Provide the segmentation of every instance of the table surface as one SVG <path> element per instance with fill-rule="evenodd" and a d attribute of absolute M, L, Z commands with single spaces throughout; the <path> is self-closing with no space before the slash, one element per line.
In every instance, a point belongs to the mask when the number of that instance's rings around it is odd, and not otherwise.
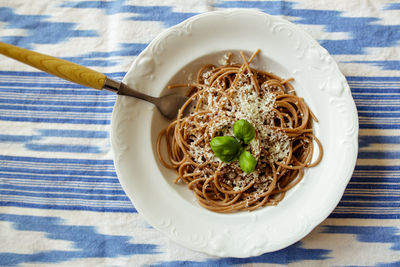
<path fill-rule="evenodd" d="M 354 173 L 342 199 L 331 215 L 305 238 L 283 250 L 243 259 L 213 257 L 189 250 L 176 244 L 148 225 L 136 211 L 121 187 L 115 172 L 109 138 L 111 115 L 116 95 L 82 87 L 56 78 L 4 57 L 0 57 L 0 265 L 44 265 L 115 266 L 137 265 L 174 266 L 214 266 L 270 264 L 300 266 L 400 266 L 400 2 L 392 1 L 210 1 L 146 0 L 132 1 L 53 1 L 1 0 L 0 5 L 0 40 L 26 48 L 60 57 L 98 70 L 115 79 L 122 79 L 137 55 L 163 30 L 199 13 L 230 8 L 251 8 L 288 19 L 306 31 L 331 53 L 346 77 L 358 110 L 360 130 L 358 159 Z"/>

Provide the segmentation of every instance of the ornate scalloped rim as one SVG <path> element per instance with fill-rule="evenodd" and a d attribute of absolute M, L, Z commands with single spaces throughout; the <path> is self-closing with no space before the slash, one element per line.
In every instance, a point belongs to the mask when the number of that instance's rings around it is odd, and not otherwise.
<path fill-rule="evenodd" d="M 248 15 L 250 11 L 252 15 L 262 17 L 268 29 L 274 34 L 288 38 L 293 42 L 299 58 L 304 58 L 315 64 L 311 64 L 312 70 L 318 73 L 326 82 L 319 87 L 330 97 L 329 102 L 336 106 L 344 120 L 348 122 L 348 127 L 341 142 L 348 147 L 348 152 L 352 154 L 350 160 L 355 163 L 347 171 L 349 175 L 337 181 L 338 186 L 343 193 L 354 168 L 357 155 L 358 122 L 354 102 L 349 106 L 350 89 L 344 77 L 340 72 L 337 65 L 328 52 L 307 34 L 288 21 L 259 12 L 246 10 L 235 10 L 231 11 L 220 11 L 207 13 L 195 16 L 169 29 L 161 34 L 146 48 L 132 65 L 125 79 L 130 81 L 146 77 L 150 79 L 154 78 L 151 73 L 156 65 L 162 64 L 161 56 L 164 50 L 169 44 L 169 40 L 185 35 L 191 36 L 193 25 L 210 16 L 215 16 L 228 18 L 233 16 Z M 210 230 L 207 235 L 201 236 L 195 232 L 191 235 L 181 235 L 177 229 L 173 218 L 165 218 L 158 222 L 152 221 L 152 225 L 166 234 L 172 239 L 190 248 L 218 256 L 230 256 L 229 250 L 225 246 L 234 246 L 243 251 L 242 257 L 252 256 L 282 248 L 295 242 L 303 237 L 330 214 L 340 200 L 341 195 L 332 200 L 331 207 L 318 215 L 310 214 L 299 219 L 298 227 L 288 230 L 293 232 L 291 236 L 297 238 L 290 240 L 284 239 L 279 243 L 271 243 L 266 235 L 264 239 L 246 235 L 242 239 L 250 242 L 233 242 L 229 230 L 219 233 Z M 112 144 L 115 152 L 115 164 L 117 169 L 120 158 L 126 149 L 126 145 L 117 141 L 118 139 L 113 138 Z M 119 118 L 118 122 L 113 128 L 114 132 L 118 133 L 122 126 L 128 118 Z M 276 226 L 265 224 L 265 233 L 279 231 Z M 115 122 L 115 116 L 119 109 L 123 109 L 123 105 L 116 105 L 112 121 Z M 244 228 L 249 227 L 243 224 Z"/>

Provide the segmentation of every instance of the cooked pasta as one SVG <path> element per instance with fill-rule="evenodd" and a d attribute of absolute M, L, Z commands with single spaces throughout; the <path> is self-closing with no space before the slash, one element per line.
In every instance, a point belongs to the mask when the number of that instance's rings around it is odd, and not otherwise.
<path fill-rule="evenodd" d="M 287 191 L 292 188 L 302 180 L 306 168 L 314 167 L 321 161 L 323 150 L 320 142 L 313 133 L 313 121 L 318 121 L 302 98 L 297 96 L 290 82 L 294 79 L 283 79 L 269 72 L 254 69 L 249 65 L 259 53 L 258 49 L 250 58 L 246 58 L 245 54 L 241 52 L 242 64 L 231 63 L 231 52 L 227 58 L 227 63 L 221 66 L 205 65 L 198 71 L 197 82 L 190 84 L 177 84 L 169 87 L 188 87 L 189 99 L 180 110 L 176 120 L 160 133 L 157 142 L 157 150 L 160 161 L 165 167 L 176 170 L 177 176 L 174 183 L 185 183 L 192 190 L 200 205 L 212 211 L 224 213 L 245 210 L 254 210 L 265 205 L 277 205 L 284 197 Z M 255 138 L 243 148 L 250 152 L 257 161 L 255 171 L 248 173 L 242 171 L 238 162 L 223 162 L 215 156 L 210 146 L 212 138 L 223 135 L 233 136 L 232 124 L 244 118 L 254 126 L 256 133 Z M 166 140 L 167 158 L 162 157 L 161 148 L 162 141 Z M 318 157 L 312 162 L 315 144 L 318 148 Z M 194 106 L 189 114 L 185 115 L 185 110 Z"/>

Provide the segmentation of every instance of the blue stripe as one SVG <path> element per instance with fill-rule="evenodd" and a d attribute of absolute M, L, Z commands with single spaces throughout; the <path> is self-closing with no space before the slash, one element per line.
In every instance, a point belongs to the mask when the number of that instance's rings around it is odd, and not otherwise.
<path fill-rule="evenodd" d="M 400 219 L 400 213 L 382 214 L 365 213 L 347 212 L 346 213 L 336 212 L 335 211 L 329 215 L 329 218 L 346 218 L 369 219 Z"/>
<path fill-rule="evenodd" d="M 31 142 L 35 140 L 40 140 L 46 137 L 65 137 L 88 138 L 101 138 L 103 139 L 108 138 L 108 132 L 100 131 L 71 130 L 46 129 L 37 130 L 39 133 L 39 135 L 20 135 L 4 134 L 0 134 L 0 142 L 8 142 L 27 143 Z M 98 147 L 94 146 L 90 146 L 82 146 L 82 148 L 86 147 L 90 150 L 96 150 L 100 151 Z M 47 145 L 45 145 L 41 148 L 46 148 Z M 73 147 L 75 148 L 70 149 L 77 149 L 77 147 Z M 65 143 L 63 146 L 67 146 Z M 67 151 L 65 150 L 59 150 L 62 151 Z M 34 150 L 36 148 L 31 148 Z M 39 145 L 43 146 L 43 144 Z M 63 147 L 59 148 L 62 149 Z M 68 146 L 71 147 L 71 145 Z"/>
<path fill-rule="evenodd" d="M 80 159 L 58 158 L 44 158 L 30 157 L 12 156 L 4 155 L 0 155 L 0 160 L 5 160 L 21 162 L 27 161 L 28 162 L 49 163 L 68 164 L 72 164 L 93 165 L 103 165 L 101 166 L 107 165 L 111 166 L 113 169 L 113 160 L 109 160 L 95 159 L 96 160 L 88 159 Z"/>
<path fill-rule="evenodd" d="M 353 183 L 400 183 L 400 177 L 395 178 L 391 178 L 382 176 L 369 177 L 365 177 L 365 175 L 363 175 L 359 177 L 355 177 L 353 173 L 353 177 L 352 177 L 350 182 Z"/>
<path fill-rule="evenodd" d="M 400 111 L 400 106 L 396 107 L 397 106 L 371 106 L 357 105 L 357 109 L 359 112 L 359 114 L 363 114 L 359 111 Z M 393 113 L 397 115 L 395 116 L 400 116 L 400 113 Z M 365 114 L 371 114 L 369 113 L 363 113 Z M 373 114 L 374 116 L 378 114 Z M 377 113 L 380 115 L 382 114 Z M 400 102 L 400 97 L 399 100 Z"/>
<path fill-rule="evenodd" d="M 35 151 L 57 152 L 74 153 L 100 153 L 104 152 L 101 148 L 97 146 L 81 145 L 76 145 L 54 144 L 39 144 L 27 143 L 29 144 L 25 144 L 25 147 L 30 150 Z"/>
<path fill-rule="evenodd" d="M 379 67 L 384 70 L 400 70 L 400 61 L 398 60 L 390 60 L 386 59 L 388 60 L 362 60 L 344 61 L 341 62 L 345 63 L 353 63 L 370 64 Z"/>
<path fill-rule="evenodd" d="M 396 82 L 400 82 L 400 77 L 392 76 L 354 76 L 346 76 L 347 81 L 364 81 L 362 82 L 369 81 L 380 81 L 387 82 L 391 81 Z"/>
<path fill-rule="evenodd" d="M 389 117 L 390 118 L 394 117 L 395 118 L 400 117 L 400 113 L 395 112 L 385 113 L 374 113 L 360 112 L 360 111 L 358 112 L 359 116 L 371 117 L 380 118 L 385 118 Z"/>
<path fill-rule="evenodd" d="M 7 76 L 7 75 L 12 76 L 19 76 L 34 77 L 38 76 L 43 77 L 52 77 L 56 79 L 63 80 L 60 78 L 58 78 L 50 74 L 44 72 L 38 71 L 37 72 L 33 71 L 6 71 L 0 70 L 0 75 Z M 104 73 L 106 76 L 111 77 L 124 77 L 126 74 L 126 72 L 110 72 L 108 73 Z"/>
<path fill-rule="evenodd" d="M 371 170 L 355 170 L 353 174 L 354 177 L 361 177 L 359 178 L 366 177 L 383 177 L 381 178 L 388 177 L 400 177 L 398 169 L 397 171 L 395 170 L 392 171 L 388 170 L 389 171 L 381 170 L 375 170 L 377 171 Z"/>
<path fill-rule="evenodd" d="M 105 189 L 98 189 L 94 188 L 88 189 L 73 188 L 63 187 L 52 187 L 32 186 L 14 185 L 6 184 L 2 184 L 1 183 L 0 188 L 5 189 L 9 189 L 10 192 L 12 189 L 16 190 L 33 191 L 46 193 L 44 192 L 61 192 L 65 193 L 67 192 L 79 194 L 91 194 L 112 195 L 116 195 L 123 196 L 126 198 L 123 200 L 127 200 L 126 196 L 122 188 L 118 189 L 107 190 Z"/>
<path fill-rule="evenodd" d="M 398 151 L 394 152 L 386 151 L 379 152 L 371 151 L 365 152 L 361 151 L 358 153 L 358 157 L 360 158 L 367 159 L 400 159 L 400 152 Z"/>
<path fill-rule="evenodd" d="M 9 81 L 11 82 L 0 82 L 0 87 L 6 87 L 4 88 L 13 87 L 19 87 L 40 88 L 44 87 L 57 88 L 68 88 L 79 89 L 81 88 L 86 90 L 84 91 L 90 91 L 86 89 L 88 88 L 87 87 L 70 82 L 66 81 L 62 83 L 42 83 L 22 82 L 15 82 Z M 96 93 L 104 92 L 99 90 L 94 89 L 90 89 L 94 92 L 98 92 Z M 33 91 L 36 92 L 36 91 L 37 90 Z"/>
<path fill-rule="evenodd" d="M 400 3 L 388 3 L 386 7 L 385 6 L 385 10 L 400 10 Z"/>
<path fill-rule="evenodd" d="M 22 143 L 35 140 L 39 140 L 43 137 L 39 136 L 33 136 L 15 135 L 1 135 L 0 133 L 0 142 L 13 142 Z"/>
<path fill-rule="evenodd" d="M 2 165 L 5 166 L 12 166 L 28 168 L 50 169 L 55 169 L 66 168 L 80 170 L 114 170 L 113 165 L 109 165 L 103 164 L 105 165 L 97 164 L 78 164 L 63 162 L 65 163 L 52 163 L 40 162 L 18 161 L 2 161 Z"/>
<path fill-rule="evenodd" d="M 92 195 L 70 194 L 53 194 L 46 192 L 35 193 L 33 192 L 20 192 L 9 190 L 11 191 L 5 190 L 0 190 L 1 195 L 25 196 L 30 197 L 37 197 L 49 199 L 54 198 L 78 199 L 87 200 L 91 200 L 120 201 L 124 201 L 128 203 L 130 199 L 126 196 L 114 196 L 96 195 Z M 108 205 L 112 205 L 111 201 Z"/>
<path fill-rule="evenodd" d="M 382 93 L 391 94 L 396 94 L 400 93 L 400 90 L 396 88 L 389 88 L 391 87 L 386 88 L 382 87 L 376 88 L 369 88 L 351 87 L 351 92 L 354 93 L 364 93 L 362 94 L 371 93 L 377 93 L 384 94 Z M 396 98 L 400 96 L 395 95 Z"/>
<path fill-rule="evenodd" d="M 87 211 L 108 212 L 118 212 L 137 213 L 137 211 L 133 206 L 130 208 L 110 207 L 106 206 L 98 207 L 89 206 L 67 205 L 62 205 L 53 203 L 45 204 L 39 204 L 23 202 L 9 201 L 2 201 L 0 198 L 0 206 L 9 206 L 18 207 L 37 208 L 41 209 L 60 210 L 83 210 Z"/>
<path fill-rule="evenodd" d="M 107 108 L 101 107 L 103 108 L 93 107 L 78 108 L 72 107 L 61 107 L 43 106 L 45 107 L 37 106 L 33 106 L 21 105 L 17 106 L 13 105 L 0 105 L 0 109 L 9 110 L 14 110 L 35 111 L 40 111 L 61 112 L 69 112 L 90 113 L 110 113 L 112 112 L 112 108 Z"/>
<path fill-rule="evenodd" d="M 377 143 L 394 144 L 400 144 L 400 136 L 366 136 L 364 135 L 359 137 L 359 140 L 363 142 L 372 143 Z"/>
<path fill-rule="evenodd" d="M 90 138 L 108 138 L 110 134 L 106 131 L 100 131 L 80 130 L 71 130 L 51 129 L 40 129 L 38 130 L 42 136 L 51 137 L 69 137 Z"/>
<path fill-rule="evenodd" d="M 91 107 L 113 107 L 115 102 L 115 99 L 111 99 L 110 101 L 90 101 L 92 102 L 86 101 L 70 101 L 48 100 L 43 100 L 21 99 L 11 99 L 8 98 L 4 99 L 0 99 L 0 103 L 16 104 L 29 105 L 46 105 L 46 106 L 50 105 L 57 106 L 57 105 L 62 106 L 77 106 L 84 107 L 82 106 Z"/>
<path fill-rule="evenodd" d="M 109 96 L 113 96 L 112 94 L 106 91 L 101 90 L 103 91 L 93 89 L 91 90 L 83 89 L 79 90 L 79 88 L 76 88 L 76 90 L 70 90 L 64 89 L 64 90 L 53 88 L 55 89 L 35 89 L 25 86 L 27 88 L 19 88 L 13 89 L 8 87 L 6 88 L 0 88 L 0 92 L 5 93 L 5 92 L 10 93 L 30 94 L 41 95 L 39 94 L 46 95 L 71 95 L 82 96 L 86 95 L 95 96 L 100 96 L 104 97 Z"/>
<path fill-rule="evenodd" d="M 349 195 L 345 194 L 342 198 L 341 201 L 372 201 L 377 202 L 378 206 L 381 202 L 392 201 L 400 201 L 400 196 L 381 196 L 361 195 Z M 400 204 L 397 205 L 400 207 Z"/>
<path fill-rule="evenodd" d="M 113 177 L 98 176 L 90 177 L 84 177 L 80 174 L 76 174 L 75 176 L 70 174 L 66 175 L 62 175 L 52 176 L 41 174 L 37 175 L 30 173 L 26 174 L 14 173 L 4 173 L 0 172 L 0 178 L 16 179 L 31 180 L 40 181 L 71 182 L 79 182 L 96 183 L 100 183 L 119 184 L 119 181 L 116 175 L 113 175 Z"/>
<path fill-rule="evenodd" d="M 356 165 L 355 170 L 358 171 L 358 170 L 363 171 L 400 171 L 400 165 Z"/>
<path fill-rule="evenodd" d="M 365 95 L 354 93 L 353 92 L 353 97 L 356 102 L 363 102 L 367 104 L 367 105 L 371 105 L 371 100 L 379 100 L 379 103 L 375 103 L 378 104 L 383 104 L 387 103 L 394 104 L 400 104 L 396 101 L 399 99 L 400 99 L 400 95 L 396 96 L 397 95 L 387 94 L 383 94 Z"/>
<path fill-rule="evenodd" d="M 53 123 L 60 123 L 81 124 L 85 124 L 104 125 L 109 125 L 111 121 L 110 120 L 96 119 L 66 119 L 50 118 L 46 118 L 26 117 L 8 117 L 0 116 L 0 120 L 6 121 L 10 121 L 31 122 L 37 122 L 42 123 L 40 122 Z"/>
<path fill-rule="evenodd" d="M 361 82 L 350 82 L 348 83 L 350 87 L 359 88 L 383 88 L 392 88 L 394 89 L 399 88 L 400 84 L 400 82 L 382 82 L 376 81 L 378 82 L 370 81 L 363 81 L 365 82 L 359 81 Z"/>
<path fill-rule="evenodd" d="M 1 170 L 3 172 L 23 172 L 37 174 L 51 174 L 72 175 L 82 175 L 103 176 L 115 176 L 115 172 L 111 171 L 97 171 L 91 170 L 79 171 L 66 169 L 52 170 L 40 169 L 26 168 L 20 167 L 22 168 L 13 168 L 5 166 L 3 166 Z"/>
<path fill-rule="evenodd" d="M 365 123 L 360 123 L 359 126 L 360 129 L 400 129 L 400 124 L 382 124 L 380 125 L 375 122 L 369 124 Z"/>
<path fill-rule="evenodd" d="M 371 201 L 367 202 L 351 202 L 341 201 L 339 205 L 339 206 L 346 207 L 389 207 L 400 208 L 400 203 L 384 202 L 375 202 Z M 399 213 L 400 215 L 400 210 Z"/>
<path fill-rule="evenodd" d="M 394 189 L 399 190 L 400 188 L 400 184 L 362 184 L 356 183 L 358 184 L 353 183 L 349 183 L 347 187 L 347 188 L 367 189 L 375 190 L 378 189 Z"/>

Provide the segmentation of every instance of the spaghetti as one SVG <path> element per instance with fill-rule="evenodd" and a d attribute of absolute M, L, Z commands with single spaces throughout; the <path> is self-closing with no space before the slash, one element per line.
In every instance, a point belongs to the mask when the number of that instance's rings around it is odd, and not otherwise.
<path fill-rule="evenodd" d="M 188 93 L 189 99 L 180 110 L 176 120 L 160 133 L 157 142 L 157 150 L 160 161 L 165 167 L 176 170 L 178 175 L 174 182 L 183 182 L 192 190 L 200 205 L 212 211 L 225 213 L 243 210 L 254 210 L 265 205 L 277 205 L 284 197 L 287 191 L 300 182 L 304 175 L 304 170 L 317 165 L 322 159 L 322 147 L 320 142 L 313 134 L 312 121 L 318 121 L 302 98 L 297 96 L 290 82 L 293 79 L 283 79 L 269 72 L 254 69 L 249 65 L 260 51 L 258 50 L 248 59 L 241 51 L 242 64 L 231 63 L 231 52 L 223 66 L 205 65 L 199 70 L 196 83 L 174 85 L 169 87 L 189 87 Z M 257 160 L 256 170 L 250 173 L 243 172 L 237 162 L 227 163 L 220 161 L 211 150 L 210 142 L 213 137 L 223 135 L 233 136 L 232 124 L 241 119 L 245 119 L 253 125 L 256 131 L 256 137 L 245 147 Z M 161 152 L 161 143 L 164 138 L 166 141 L 168 157 L 164 159 Z M 319 155 L 313 163 L 314 140 L 318 147 Z M 184 110 L 194 105 L 194 110 L 184 117 Z"/>

